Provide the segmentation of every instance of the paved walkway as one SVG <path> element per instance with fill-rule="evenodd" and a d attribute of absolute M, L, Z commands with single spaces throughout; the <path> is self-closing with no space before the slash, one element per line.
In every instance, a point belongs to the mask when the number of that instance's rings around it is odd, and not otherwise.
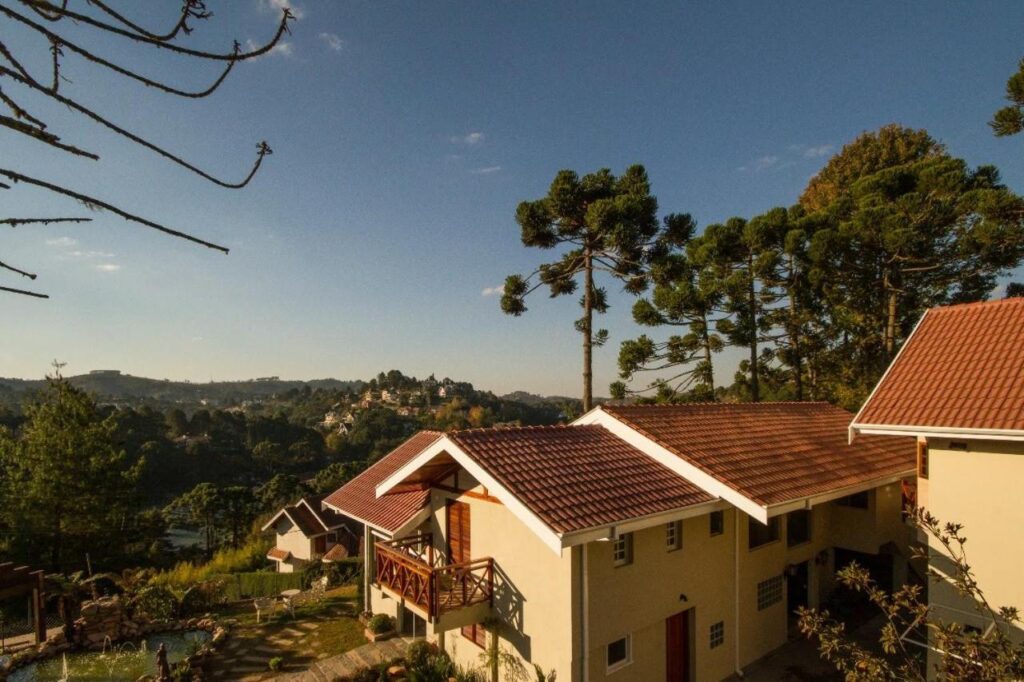
<path fill-rule="evenodd" d="M 379 642 L 372 642 L 342 654 L 314 662 L 307 671 L 282 675 L 273 678 L 276 682 L 331 682 L 340 677 L 345 678 L 353 675 L 363 669 L 401 657 L 405 655 L 412 638 L 394 638 Z"/>

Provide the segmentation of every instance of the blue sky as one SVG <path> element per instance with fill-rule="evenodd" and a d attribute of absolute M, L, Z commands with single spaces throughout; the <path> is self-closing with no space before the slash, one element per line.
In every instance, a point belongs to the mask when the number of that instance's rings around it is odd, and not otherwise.
<path fill-rule="evenodd" d="M 364 378 L 386 369 L 466 379 L 483 388 L 578 395 L 580 355 L 574 300 L 533 298 L 526 316 L 504 317 L 492 292 L 510 272 L 528 272 L 550 254 L 521 247 L 513 210 L 519 201 L 542 196 L 557 170 L 646 165 L 662 212 L 691 212 L 701 225 L 790 203 L 830 155 L 860 132 L 894 121 L 927 130 L 972 164 L 995 163 L 1009 186 L 1024 193 L 1024 138 L 995 139 L 986 125 L 1023 50 L 1020 37 L 1024 5 L 1018 2 L 927 3 L 669 2 L 403 3 L 295 0 L 300 16 L 284 50 L 240 66 L 212 99 L 180 101 L 106 75 L 72 56 L 66 59 L 67 90 L 121 124 L 176 149 L 202 168 L 233 178 L 243 175 L 261 138 L 275 150 L 252 185 L 241 191 L 221 190 L 41 100 L 27 99 L 65 140 L 101 151 L 102 161 L 70 160 L 35 143 L 3 137 L 3 164 L 74 187 L 232 248 L 227 256 L 99 214 L 86 226 L 20 227 L 3 233 L 3 260 L 39 273 L 33 286 L 53 296 L 46 302 L 11 296 L 0 299 L 9 330 L 0 349 L 0 376 L 41 376 L 54 358 L 67 362 L 66 373 L 116 367 L 136 375 L 198 380 L 259 376 Z M 212 48 L 271 35 L 277 19 L 269 0 L 208 0 L 215 19 L 197 24 L 188 44 Z M 102 54 L 193 87 L 215 78 L 216 65 L 192 66 L 127 45 L 105 44 Z M 595 356 L 595 388 L 600 395 L 614 378 L 618 342 L 640 333 L 629 319 L 629 298 L 616 295 L 605 321 L 612 341 Z M 3 193 L 9 216 L 83 210 L 27 187 Z M 123 3 L 124 9 L 157 25 L 173 22 L 172 2 Z M 21 35 L 4 34 L 36 68 L 45 69 L 45 53 Z M 4 274 L 5 286 L 29 284 Z"/>

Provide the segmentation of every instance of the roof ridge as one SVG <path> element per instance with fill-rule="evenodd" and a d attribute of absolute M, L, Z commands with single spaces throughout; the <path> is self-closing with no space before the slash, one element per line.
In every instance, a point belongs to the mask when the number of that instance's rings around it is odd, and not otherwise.
<path fill-rule="evenodd" d="M 594 424 L 553 424 L 549 425 L 530 425 L 510 427 L 478 427 L 455 430 L 442 435 L 450 437 L 471 433 L 489 432 L 496 433 L 510 433 L 534 431 L 551 431 L 578 430 L 585 427 L 593 427 L 604 428 Z"/>
<path fill-rule="evenodd" d="M 602 406 L 603 409 L 640 408 L 646 409 L 653 408 L 659 408 L 663 409 L 674 408 L 702 407 L 751 406 L 794 405 L 805 405 L 812 406 L 819 405 L 836 406 L 824 400 L 809 401 L 789 400 L 780 400 L 778 401 L 761 401 L 755 402 L 751 401 L 733 402 L 707 401 L 667 404 L 644 404 L 622 405 Z"/>
<path fill-rule="evenodd" d="M 936 313 L 940 313 L 952 310 L 958 310 L 973 307 L 994 307 L 1001 304 L 1010 305 L 1014 304 L 1019 305 L 1024 304 L 1024 297 L 1017 296 L 1015 297 L 1007 297 L 999 299 L 967 302 L 938 306 L 934 306 L 928 309 L 928 312 Z"/>

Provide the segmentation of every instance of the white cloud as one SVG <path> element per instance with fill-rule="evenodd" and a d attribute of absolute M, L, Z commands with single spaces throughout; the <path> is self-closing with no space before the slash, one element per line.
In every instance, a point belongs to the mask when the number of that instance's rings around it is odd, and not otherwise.
<path fill-rule="evenodd" d="M 830 144 L 824 144 L 819 146 L 809 147 L 804 150 L 803 155 L 806 158 L 816 158 L 828 155 L 834 148 L 834 146 Z"/>
<path fill-rule="evenodd" d="M 74 239 L 66 236 L 57 238 L 47 239 L 45 243 L 49 246 L 60 247 L 71 247 L 77 245 L 78 241 Z"/>
<path fill-rule="evenodd" d="M 103 263 L 95 266 L 96 269 L 102 272 L 115 272 L 120 270 L 122 266 L 118 264 L 110 263 Z"/>
<path fill-rule="evenodd" d="M 491 287 L 486 287 L 481 291 L 481 295 L 485 297 L 496 295 L 500 295 L 504 293 L 504 284 L 499 286 Z"/>
<path fill-rule="evenodd" d="M 317 37 L 325 43 L 328 48 L 334 51 L 341 51 L 343 46 L 343 40 L 337 35 L 332 33 L 322 32 Z"/>
<path fill-rule="evenodd" d="M 502 170 L 502 166 L 489 166 L 470 170 L 470 174 L 478 175 L 491 174 L 496 173 Z"/>
<path fill-rule="evenodd" d="M 78 258 L 112 258 L 116 255 L 108 252 L 96 251 L 85 251 L 75 250 L 67 253 L 68 256 Z"/>
<path fill-rule="evenodd" d="M 486 138 L 483 132 L 475 131 L 461 136 L 454 136 L 449 139 L 454 144 L 459 144 L 474 145 L 481 142 Z"/>
<path fill-rule="evenodd" d="M 753 163 L 739 167 L 737 170 L 741 172 L 751 171 L 756 172 L 764 171 L 777 165 L 779 161 L 779 157 L 776 155 L 767 155 L 757 158 Z"/>
<path fill-rule="evenodd" d="M 294 53 L 294 46 L 291 42 L 283 41 L 275 45 L 269 52 L 262 55 L 262 57 L 273 56 L 292 57 Z M 249 39 L 246 42 L 246 51 L 254 51 L 262 47 L 256 44 L 253 40 Z"/>
<path fill-rule="evenodd" d="M 288 0 L 260 0 L 260 8 L 264 11 L 271 11 L 279 15 L 286 8 L 290 10 L 296 20 L 305 18 L 305 10 L 298 6 Z"/>

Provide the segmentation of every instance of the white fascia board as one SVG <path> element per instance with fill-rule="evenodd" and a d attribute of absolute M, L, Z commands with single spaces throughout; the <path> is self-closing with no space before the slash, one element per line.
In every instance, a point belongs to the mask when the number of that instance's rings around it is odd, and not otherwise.
<path fill-rule="evenodd" d="M 562 547 L 566 548 L 595 541 L 613 539 L 623 534 L 643 529 L 703 515 L 729 508 L 732 505 L 720 500 L 705 502 L 686 507 L 637 518 L 567 533 L 562 536 Z"/>
<path fill-rule="evenodd" d="M 562 547 L 561 537 L 543 522 L 514 495 L 458 446 L 446 436 L 443 436 L 377 486 L 376 491 L 377 498 L 382 496 L 443 451 L 451 457 L 503 504 L 547 545 L 557 554 L 561 555 Z"/>
<path fill-rule="evenodd" d="M 319 515 L 319 510 L 314 510 L 304 497 L 299 503 L 306 507 L 312 514 L 321 527 L 326 531 L 329 531 L 330 529 L 322 520 Z"/>
<path fill-rule="evenodd" d="M 859 434 L 872 435 L 892 435 L 896 436 L 935 437 L 954 439 L 1012 441 L 1024 441 L 1024 431 L 1007 429 L 987 429 L 944 427 L 935 427 L 900 425 L 880 425 L 854 424 L 851 428 Z"/>
<path fill-rule="evenodd" d="M 909 346 L 911 341 L 931 309 L 928 309 L 919 319 L 915 325 L 911 333 L 903 343 L 896 355 L 872 390 L 868 397 L 861 406 L 848 427 L 848 444 L 852 444 L 857 432 L 863 432 L 855 427 L 861 415 L 870 403 L 874 396 L 886 379 L 899 360 L 905 349 Z"/>
<path fill-rule="evenodd" d="M 269 529 L 275 525 L 279 518 L 283 515 L 287 516 L 287 512 L 282 508 L 278 513 L 265 524 L 261 529 L 261 531 L 265 531 Z M 294 520 L 288 515 L 289 521 L 290 519 L 294 525 Z"/>
<path fill-rule="evenodd" d="M 866 482 L 816 495 L 804 497 L 790 501 L 768 506 L 768 513 L 769 517 L 779 516 L 795 510 L 808 509 L 821 504 L 850 495 L 884 486 L 901 480 L 905 478 L 917 476 L 915 469 L 911 468 L 903 472 L 886 476 Z"/>
<path fill-rule="evenodd" d="M 768 520 L 767 508 L 744 496 L 721 481 L 700 469 L 598 407 L 577 420 L 572 424 L 595 424 L 603 426 L 618 437 L 711 495 L 726 501 L 752 517 L 766 524 Z"/>
<path fill-rule="evenodd" d="M 422 509 L 391 534 L 395 538 L 402 538 L 408 535 L 426 520 L 430 517 L 431 511 L 429 500 Z"/>

